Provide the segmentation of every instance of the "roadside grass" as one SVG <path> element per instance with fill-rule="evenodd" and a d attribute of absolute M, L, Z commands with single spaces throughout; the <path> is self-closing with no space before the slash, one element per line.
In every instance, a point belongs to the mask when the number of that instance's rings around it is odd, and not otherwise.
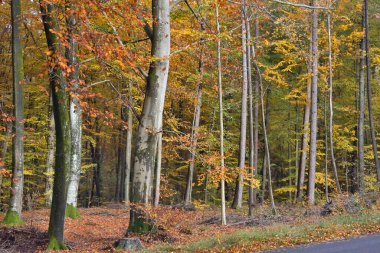
<path fill-rule="evenodd" d="M 254 252 L 277 248 L 319 242 L 337 239 L 342 239 L 359 235 L 380 232 L 380 211 L 374 210 L 368 210 L 360 214 L 354 215 L 345 214 L 324 218 L 315 219 L 311 221 L 307 221 L 308 217 L 305 217 L 305 222 L 296 224 L 278 224 L 265 227 L 261 226 L 249 229 L 240 230 L 229 234 L 223 234 L 216 237 L 212 237 L 189 243 L 182 245 L 164 245 L 145 250 L 145 252 Z"/>

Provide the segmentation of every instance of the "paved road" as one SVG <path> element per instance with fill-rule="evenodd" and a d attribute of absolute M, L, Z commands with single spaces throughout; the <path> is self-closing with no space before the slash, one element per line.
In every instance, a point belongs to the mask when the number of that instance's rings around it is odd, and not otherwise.
<path fill-rule="evenodd" d="M 266 253 L 380 253 L 380 234 L 373 234 L 375 235 L 370 235 L 348 239 L 347 240 L 333 241 L 322 243 L 306 245 L 307 246 L 301 246 L 293 248 L 279 249 L 271 251 L 267 251 Z"/>

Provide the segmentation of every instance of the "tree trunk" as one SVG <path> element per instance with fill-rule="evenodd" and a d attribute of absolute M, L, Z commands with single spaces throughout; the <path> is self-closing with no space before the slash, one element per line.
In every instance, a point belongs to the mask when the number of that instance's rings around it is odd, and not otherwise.
<path fill-rule="evenodd" d="M 259 102 L 260 98 L 259 89 L 259 72 L 258 74 L 256 70 L 255 76 L 254 85 L 254 117 L 254 161 L 253 165 L 255 170 L 254 171 L 254 172 L 256 179 L 258 175 L 258 153 L 259 137 L 258 132 L 259 134 Z M 257 18 L 255 21 L 255 44 L 252 44 L 252 55 L 255 60 L 256 56 L 256 46 L 258 42 L 259 38 L 259 21 Z M 256 204 L 257 200 L 257 189 L 254 189 L 254 201 Z"/>
<path fill-rule="evenodd" d="M 267 180 L 267 170 L 268 166 L 267 161 L 268 161 L 266 149 L 266 147 L 264 144 L 264 157 L 262 167 L 262 186 L 261 203 L 264 203 L 265 199 L 265 193 L 267 186 L 266 184 Z M 266 100 L 265 107 L 265 124 L 266 130 L 268 133 L 270 118 L 270 102 L 271 88 L 269 83 L 267 90 Z M 264 95 L 264 90 L 263 93 Z"/>
<path fill-rule="evenodd" d="M 82 110 L 78 99 L 79 79 L 79 66 L 77 58 L 78 45 L 76 40 L 77 32 L 77 18 L 75 17 L 76 13 L 70 13 L 66 19 L 66 23 L 68 35 L 68 45 L 66 48 L 66 58 L 68 61 L 68 66 L 71 71 L 69 75 L 69 83 L 73 94 L 70 99 L 70 116 L 71 138 L 71 164 L 68 187 L 67 200 L 67 217 L 74 218 L 78 218 L 79 214 L 77 207 L 78 190 L 79 186 L 81 170 L 81 157 L 82 145 L 81 141 L 82 135 L 82 118 L 81 120 Z M 75 12 L 75 6 L 68 4 L 65 8 Z"/>
<path fill-rule="evenodd" d="M 153 175 L 157 151 L 157 141 L 162 125 L 162 117 L 164 106 L 168 75 L 169 65 L 170 45 L 170 0 L 152 0 L 153 25 L 152 56 L 154 60 L 150 65 L 142 114 L 137 136 L 135 161 L 133 175 L 132 202 L 137 203 L 149 204 L 152 200 L 152 193 Z M 142 233 L 148 232 L 152 227 L 142 215 L 142 212 L 136 208 L 132 208 L 130 214 L 130 221 L 128 231 Z"/>
<path fill-rule="evenodd" d="M 364 36 L 361 42 L 360 53 L 360 59 L 359 82 L 359 111 L 358 134 L 358 179 L 357 177 L 359 192 L 364 194 L 364 172 L 365 168 L 364 157 L 364 131 L 365 109 L 365 52 L 365 41 Z M 363 27 L 365 26 L 364 13 L 364 6 L 363 9 Z"/>
<path fill-rule="evenodd" d="M 334 150 L 333 135 L 333 86 L 332 88 L 333 82 L 332 57 L 332 51 L 331 30 L 331 16 L 329 12 L 328 14 L 327 21 L 328 37 L 329 59 L 329 111 L 330 109 L 329 118 L 329 129 L 330 149 L 331 163 L 333 171 L 337 189 L 338 193 L 341 193 L 341 189 L 339 181 L 337 168 L 335 160 Z"/>
<path fill-rule="evenodd" d="M 326 202 L 330 201 L 329 200 L 329 196 L 328 179 L 328 144 L 327 121 L 327 105 L 326 100 L 327 96 L 325 94 L 324 101 L 324 132 L 325 138 L 324 142 L 325 146 L 325 192 Z"/>
<path fill-rule="evenodd" d="M 270 155 L 269 148 L 269 144 L 267 136 L 267 128 L 265 120 L 265 116 L 264 101 L 263 97 L 264 95 L 264 91 L 262 79 L 260 72 L 260 70 L 256 62 L 253 63 L 255 63 L 255 67 L 258 74 L 259 79 L 260 91 L 261 111 L 262 120 L 263 124 L 263 131 L 266 155 L 265 155 L 267 163 L 268 173 L 268 181 L 269 195 L 272 211 L 274 215 L 277 215 L 277 212 L 274 200 L 272 184 L 271 171 Z"/>
<path fill-rule="evenodd" d="M 201 114 L 202 92 L 203 68 L 203 47 L 202 50 L 199 62 L 199 74 L 197 86 L 196 91 L 196 101 L 192 128 L 190 140 L 191 144 L 190 145 L 190 159 L 187 178 L 187 182 L 184 200 L 186 204 L 190 204 L 192 200 L 192 188 L 194 173 L 195 161 L 196 155 L 196 151 L 200 121 Z"/>
<path fill-rule="evenodd" d="M 220 30 L 219 17 L 219 13 L 218 0 L 215 1 L 216 7 L 216 26 L 218 38 L 217 43 L 217 57 L 218 79 L 218 88 L 219 108 L 219 112 L 220 134 L 220 148 L 221 170 L 221 183 L 220 181 L 221 189 L 221 221 L 222 225 L 226 225 L 226 218 L 225 183 L 225 174 L 224 151 L 224 128 L 223 105 L 223 100 L 222 79 L 222 75 L 221 52 Z"/>
<path fill-rule="evenodd" d="M 21 13 L 21 0 L 12 0 L 11 5 L 12 39 L 12 63 L 13 85 L 13 108 L 15 120 L 14 122 L 12 168 L 12 174 L 11 193 L 10 206 L 5 218 L 4 219 L 3 224 L 16 225 L 22 223 L 21 216 L 23 195 L 24 173 L 23 175 L 24 167 L 24 121 L 23 108 L 24 104 L 23 99 L 23 81 L 24 77 L 23 62 L 23 55 L 22 46 L 21 31 L 20 31 L 22 22 Z"/>
<path fill-rule="evenodd" d="M 296 188 L 298 191 L 298 183 L 299 169 L 300 171 L 299 164 L 299 135 L 298 137 L 299 129 L 299 107 L 298 100 L 297 98 L 296 105 L 296 109 L 295 107 L 296 113 L 295 132 L 295 136 L 294 134 L 295 140 L 295 168 L 296 170 L 295 175 L 296 179 L 295 180 Z M 295 196 L 295 201 L 297 201 L 297 192 L 298 192 L 297 190 Z"/>
<path fill-rule="evenodd" d="M 247 35 L 247 66 L 248 88 L 248 93 L 249 105 L 248 109 L 249 113 L 249 176 L 251 180 L 249 189 L 248 210 L 248 216 L 253 218 L 253 210 L 256 203 L 256 197 L 253 184 L 254 172 L 255 169 L 254 164 L 255 163 L 254 158 L 255 147 L 254 138 L 254 125 L 253 102 L 253 97 L 252 76 L 251 57 L 252 53 L 251 51 L 252 47 L 251 46 L 252 44 L 250 30 L 250 23 L 246 17 L 245 21 L 247 30 L 246 37 Z"/>
<path fill-rule="evenodd" d="M 368 4 L 368 0 L 364 0 L 364 23 L 365 37 L 364 41 L 365 45 L 365 53 L 367 81 L 367 89 L 368 111 L 368 115 L 369 119 L 370 129 L 372 144 L 372 150 L 374 155 L 375 167 L 376 165 L 377 181 L 379 184 L 380 180 L 380 164 L 378 156 L 376 136 L 374 124 L 372 104 L 372 96 L 371 73 L 371 63 L 370 58 L 369 25 Z"/>
<path fill-rule="evenodd" d="M 248 87 L 247 66 L 247 54 L 246 31 L 246 22 L 245 24 L 246 16 L 246 11 L 245 0 L 243 0 L 243 3 L 241 11 L 242 33 L 242 74 L 243 78 L 242 83 L 242 92 L 241 109 L 240 132 L 239 157 L 238 161 L 238 165 L 240 170 L 239 175 L 236 181 L 235 193 L 233 202 L 231 206 L 233 208 L 242 208 L 243 183 L 244 179 L 243 171 L 245 168 L 245 158 L 246 140 L 247 118 L 247 91 Z"/>
<path fill-rule="evenodd" d="M 67 196 L 68 174 L 70 170 L 71 154 L 71 133 L 69 109 L 69 96 L 66 90 L 67 87 L 63 73 L 57 62 L 63 50 L 58 37 L 55 32 L 59 32 L 59 22 L 56 15 L 57 8 L 54 4 L 41 2 L 41 9 L 47 42 L 50 53 L 49 64 L 52 66 L 49 73 L 50 87 L 52 94 L 56 136 L 56 150 L 55 169 L 53 191 L 53 195 L 48 233 L 49 239 L 48 250 L 55 250 L 66 249 L 64 242 L 64 229 L 65 215 Z"/>
<path fill-rule="evenodd" d="M 303 195 L 304 181 L 306 172 L 307 152 L 308 143 L 309 139 L 309 135 L 310 127 L 309 129 L 310 121 L 310 111 L 311 89 L 311 84 L 308 80 L 307 89 L 307 93 L 306 102 L 304 110 L 303 132 L 302 136 L 301 149 L 301 155 L 299 165 L 300 166 L 298 172 L 297 193 L 297 200 L 300 200 L 299 201 L 303 199 Z"/>
<path fill-rule="evenodd" d="M 132 164 L 132 160 L 131 158 L 132 154 L 132 150 L 133 120 L 133 116 L 132 109 L 128 107 L 128 127 L 127 131 L 126 150 L 126 160 L 125 173 L 125 177 L 124 184 L 125 182 L 124 191 L 124 198 L 126 206 L 129 206 L 130 198 L 130 180 Z M 129 106 L 133 106 L 132 102 L 132 98 L 131 87 L 129 87 L 129 98 L 128 96 L 129 102 Z"/>
<path fill-rule="evenodd" d="M 12 136 L 12 129 L 13 123 L 10 121 L 9 121 L 6 126 L 6 134 L 4 139 L 2 142 L 1 156 L 0 167 L 0 171 L 4 169 L 4 164 L 6 156 L 8 149 L 8 145 Z M 1 197 L 2 191 L 3 178 L 3 174 L 1 172 L 0 175 L 0 197 Z M 1 198 L 0 199 L 0 205 L 1 203 Z M 0 207 L 1 209 L 1 204 Z"/>
<path fill-rule="evenodd" d="M 160 188 L 161 170 L 162 150 L 162 133 L 163 132 L 159 133 L 157 143 L 157 151 L 156 166 L 155 185 L 154 204 L 156 207 L 159 205 L 160 192 Z"/>
<path fill-rule="evenodd" d="M 311 94 L 311 113 L 310 136 L 310 149 L 309 168 L 308 179 L 309 177 L 308 186 L 308 201 L 309 205 L 315 205 L 315 178 L 316 166 L 317 144 L 318 118 L 318 11 L 313 8 L 312 15 L 312 36 L 311 40 L 312 46 L 312 71 Z M 312 6 L 316 6 L 316 0 L 312 0 Z"/>
<path fill-rule="evenodd" d="M 50 208 L 52 201 L 52 196 L 53 182 L 54 172 L 55 140 L 55 124 L 53 111 L 53 107 L 52 94 L 50 90 L 49 107 L 48 113 L 49 117 L 49 122 L 48 133 L 47 146 L 48 150 L 46 164 L 46 177 L 47 175 L 46 182 L 45 194 L 46 200 L 46 206 Z"/>

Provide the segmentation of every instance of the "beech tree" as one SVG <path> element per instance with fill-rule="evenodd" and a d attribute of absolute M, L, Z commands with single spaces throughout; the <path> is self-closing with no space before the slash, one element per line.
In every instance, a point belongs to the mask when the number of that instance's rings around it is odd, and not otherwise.
<path fill-rule="evenodd" d="M 67 249 L 64 243 L 64 229 L 67 194 L 68 177 L 71 166 L 71 133 L 69 101 L 69 95 L 67 91 L 67 83 L 63 74 L 64 70 L 57 64 L 62 58 L 64 50 L 58 37 L 56 32 L 60 31 L 60 26 L 57 15 L 58 8 L 57 4 L 41 1 L 40 4 L 42 16 L 49 53 L 49 63 L 50 69 L 49 73 L 50 87 L 52 95 L 54 118 L 55 122 L 56 142 L 56 148 L 54 172 L 53 196 L 52 200 L 48 233 L 49 239 L 48 250 L 54 250 Z"/>
<path fill-rule="evenodd" d="M 247 107 L 248 85 L 247 60 L 247 56 L 246 21 L 246 11 L 245 0 L 243 0 L 241 11 L 241 21 L 242 51 L 242 71 L 241 106 L 240 129 L 239 157 L 238 164 L 240 169 L 238 178 L 236 179 L 236 183 L 234 199 L 231 206 L 233 208 L 242 208 L 243 189 L 243 185 L 244 177 L 243 171 L 245 168 L 245 157 L 246 143 L 247 121 Z"/>
<path fill-rule="evenodd" d="M 310 139 L 310 155 L 309 168 L 308 179 L 309 177 L 308 186 L 308 201 L 310 205 L 315 205 L 315 174 L 316 170 L 317 142 L 318 116 L 318 12 L 315 8 L 312 11 L 312 17 L 311 56 L 312 81 L 311 82 L 311 104 Z M 317 6 L 317 0 L 312 0 L 312 6 Z"/>
<path fill-rule="evenodd" d="M 10 207 L 3 221 L 4 224 L 15 225 L 23 223 L 21 216 L 23 201 L 24 167 L 24 117 L 23 110 L 24 105 L 23 96 L 24 98 L 23 89 L 24 78 L 23 63 L 23 49 L 21 35 L 21 26 L 22 22 L 21 13 L 21 1 L 19 0 L 11 1 L 12 36 L 12 65 L 13 87 L 14 124 L 13 150 L 12 163 L 12 179 L 11 192 Z"/>
<path fill-rule="evenodd" d="M 77 40 L 78 33 L 77 14 L 75 5 L 70 3 L 66 5 L 67 18 L 66 16 L 66 22 L 68 41 L 68 46 L 66 46 L 65 55 L 68 62 L 68 68 L 71 70 L 68 78 L 68 84 L 72 91 L 70 98 L 70 110 L 71 144 L 71 166 L 69 174 L 67 201 L 67 209 L 66 213 L 68 217 L 75 218 L 80 217 L 77 207 L 78 190 L 79 186 L 81 171 L 82 141 L 82 109 L 78 99 L 79 79 L 79 66 L 77 58 L 78 45 Z"/>
<path fill-rule="evenodd" d="M 153 176 L 156 159 L 158 134 L 162 131 L 162 117 L 165 99 L 169 67 L 170 47 L 170 9 L 169 0 L 152 0 L 152 15 L 153 19 L 152 26 L 153 27 L 151 56 L 153 61 L 150 66 L 147 81 L 144 103 L 137 134 L 136 147 L 136 151 L 133 174 L 132 196 L 131 201 L 135 204 L 141 203 L 146 205 L 152 202 Z M 130 216 L 130 223 L 128 229 L 129 232 L 134 232 L 143 233 L 150 230 L 151 226 L 140 209 L 136 207 L 131 209 Z"/>

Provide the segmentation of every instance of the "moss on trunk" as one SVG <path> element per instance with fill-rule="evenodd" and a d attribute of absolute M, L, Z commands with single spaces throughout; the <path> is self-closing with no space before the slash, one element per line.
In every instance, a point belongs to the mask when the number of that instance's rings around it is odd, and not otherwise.
<path fill-rule="evenodd" d="M 67 218 L 69 218 L 76 219 L 81 218 L 79 211 L 74 205 L 70 204 L 69 203 L 66 207 L 66 213 L 65 213 Z"/>
<path fill-rule="evenodd" d="M 62 250 L 68 250 L 68 247 L 63 243 L 59 243 L 55 237 L 50 237 L 49 242 L 47 249 L 47 251 Z"/>
<path fill-rule="evenodd" d="M 21 218 L 19 214 L 15 211 L 13 211 L 9 210 L 6 214 L 5 218 L 4 219 L 1 224 L 13 226 L 19 225 L 23 225 L 24 223 L 24 222 Z"/>
<path fill-rule="evenodd" d="M 145 234 L 152 231 L 154 227 L 153 223 L 150 219 L 146 217 L 146 215 L 143 211 L 133 208 L 132 208 L 130 212 L 131 222 L 130 222 L 128 227 L 127 234 L 130 233 Z"/>

